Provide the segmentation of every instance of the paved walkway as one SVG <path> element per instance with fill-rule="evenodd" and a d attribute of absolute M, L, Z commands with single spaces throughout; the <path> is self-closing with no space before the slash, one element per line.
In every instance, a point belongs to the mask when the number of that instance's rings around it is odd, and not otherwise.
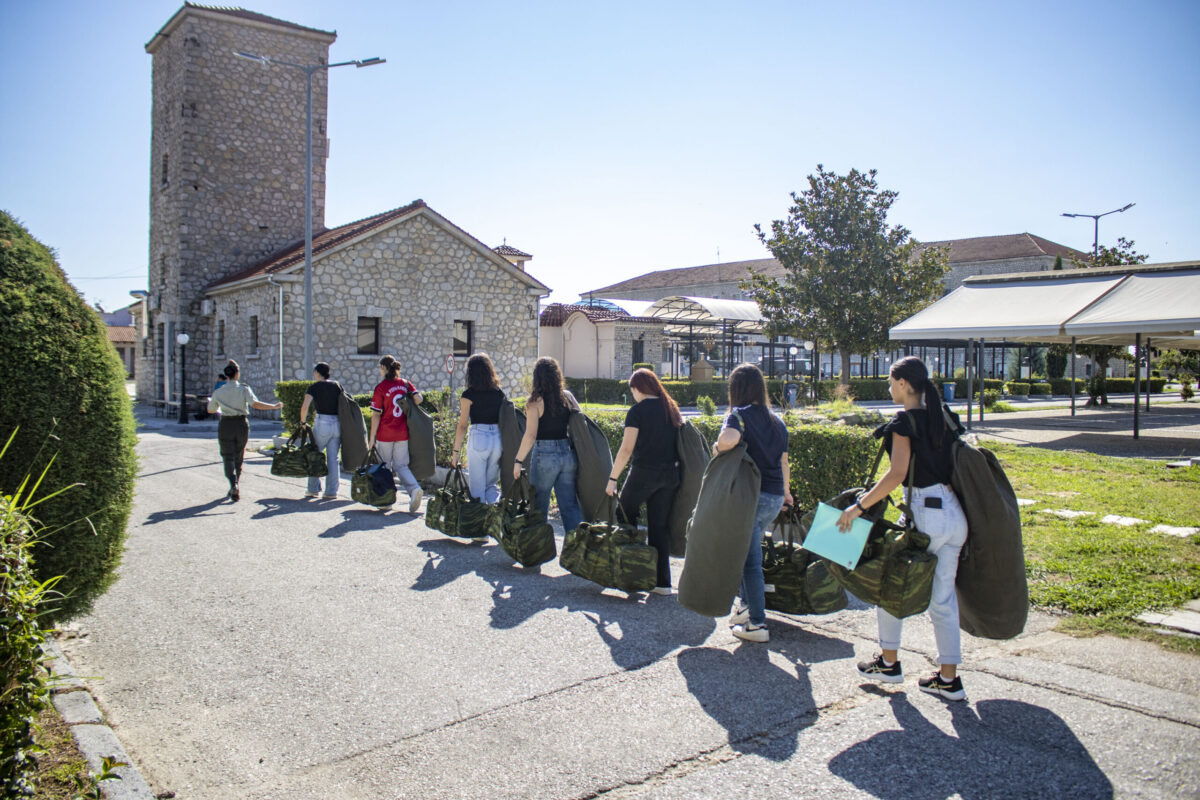
<path fill-rule="evenodd" d="M 906 684 L 885 688 L 862 684 L 852 664 L 874 653 L 874 613 L 857 603 L 840 614 L 809 619 L 772 616 L 770 645 L 741 644 L 723 623 L 688 613 L 672 597 L 624 597 L 548 566 L 540 576 L 516 570 L 495 546 L 465 546 L 427 530 L 419 518 L 338 502 L 305 502 L 300 481 L 271 478 L 266 458 L 250 456 L 239 504 L 226 503 L 213 435 L 190 427 L 184 436 L 166 428 L 143 432 L 139 448 L 142 467 L 120 579 L 62 647 L 91 685 L 115 730 L 153 788 L 184 800 L 415 798 L 791 798 L 1196 797 L 1200 789 L 1200 681 L 1197 660 L 1136 641 L 1068 638 L 1052 631 L 1053 619 L 1036 614 L 1022 638 L 1001 644 L 967 638 L 965 677 L 970 703 L 950 705 L 916 690 L 915 679 L 930 669 L 934 646 L 926 620 L 906 626 Z"/>

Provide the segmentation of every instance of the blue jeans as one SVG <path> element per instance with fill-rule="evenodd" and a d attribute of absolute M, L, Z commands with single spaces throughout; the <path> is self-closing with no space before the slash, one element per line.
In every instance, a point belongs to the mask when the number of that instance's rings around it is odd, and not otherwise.
<path fill-rule="evenodd" d="M 755 513 L 753 530 L 743 572 L 740 594 L 742 601 L 749 610 L 749 622 L 760 627 L 766 622 L 765 597 L 765 583 L 762 568 L 762 554 L 761 545 L 763 532 L 776 518 L 783 506 L 784 496 L 764 493 L 760 493 Z"/>
<path fill-rule="evenodd" d="M 576 492 L 577 459 L 569 441 L 565 439 L 537 440 L 532 451 L 532 464 L 530 470 L 531 481 L 536 491 L 536 501 L 538 509 L 545 514 L 549 513 L 551 489 L 555 494 L 565 531 L 571 531 L 583 520 Z"/>
<path fill-rule="evenodd" d="M 467 462 L 469 487 L 472 496 L 488 504 L 495 504 L 500 499 L 500 462 L 502 447 L 499 425 L 494 424 L 474 424 L 470 426 L 467 447 Z"/>
<path fill-rule="evenodd" d="M 336 496 L 338 491 L 340 475 L 338 460 L 338 455 L 340 444 L 340 427 L 338 415 L 317 414 L 313 428 L 313 438 L 318 449 L 325 450 L 328 470 L 325 480 L 325 487 L 324 494 L 331 496 Z M 307 491 L 312 494 L 320 491 L 321 479 L 317 477 L 309 477 Z"/>

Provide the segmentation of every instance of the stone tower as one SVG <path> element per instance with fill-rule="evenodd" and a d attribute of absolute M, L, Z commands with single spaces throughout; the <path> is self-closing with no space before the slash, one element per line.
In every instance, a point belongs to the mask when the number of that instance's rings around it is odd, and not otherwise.
<path fill-rule="evenodd" d="M 186 2 L 144 47 L 153 57 L 152 129 L 147 317 L 137 392 L 142 399 L 167 398 L 178 391 L 177 332 L 189 334 L 186 357 L 188 393 L 206 394 L 220 365 L 215 362 L 211 313 L 203 299 L 203 288 L 304 237 L 305 73 L 298 69 L 257 63 L 234 55 L 238 50 L 298 64 L 328 63 L 328 49 L 337 34 L 305 27 L 242 9 L 209 7 Z M 324 223 L 327 98 L 327 71 L 313 74 L 313 227 L 319 233 Z"/>

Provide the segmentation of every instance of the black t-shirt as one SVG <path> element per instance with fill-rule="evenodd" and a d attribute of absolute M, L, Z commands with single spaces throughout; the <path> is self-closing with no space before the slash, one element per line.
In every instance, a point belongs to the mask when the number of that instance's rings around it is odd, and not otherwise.
<path fill-rule="evenodd" d="M 469 418 L 471 424 L 498 424 L 500 407 L 505 397 L 504 391 L 498 389 L 466 389 L 461 394 L 461 398 L 470 401 Z"/>
<path fill-rule="evenodd" d="M 556 405 L 556 412 L 552 412 L 550 404 L 543 401 L 544 405 L 543 413 L 539 420 L 536 437 L 537 440 L 555 440 L 566 439 L 570 410 L 561 404 Z"/>
<path fill-rule="evenodd" d="M 313 398 L 316 414 L 337 415 L 339 398 L 342 390 L 338 383 L 327 380 L 313 382 L 305 393 Z"/>
<path fill-rule="evenodd" d="M 788 431 L 783 422 L 763 406 L 752 404 L 730 410 L 739 413 L 747 430 L 744 429 L 732 412 L 726 419 L 724 427 L 732 428 L 741 432 L 747 444 L 747 452 L 759 468 L 761 479 L 761 491 L 767 494 L 784 495 L 785 486 L 781 458 L 788 446 Z"/>
<path fill-rule="evenodd" d="M 647 397 L 630 408 L 625 418 L 624 427 L 638 429 L 632 460 L 634 466 L 658 468 L 672 466 L 677 463 L 676 436 L 677 428 L 666 419 L 663 401 L 656 397 Z"/>
<path fill-rule="evenodd" d="M 876 429 L 873 436 L 883 439 L 884 446 L 890 457 L 893 446 L 893 434 L 908 437 L 911 450 L 915 457 L 913 487 L 922 488 L 938 484 L 949 484 L 952 470 L 952 447 L 958 433 L 947 428 L 943 430 L 941 448 L 935 448 L 929 439 L 930 417 L 926 408 L 898 412 L 894 418 Z M 914 434 L 909 414 L 915 418 L 917 430 Z M 942 414 L 940 407 L 936 413 Z M 957 428 L 957 416 L 954 420 Z"/>

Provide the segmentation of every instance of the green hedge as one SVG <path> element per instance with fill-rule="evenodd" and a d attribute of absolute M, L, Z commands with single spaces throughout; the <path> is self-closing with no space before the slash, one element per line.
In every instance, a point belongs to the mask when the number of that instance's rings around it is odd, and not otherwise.
<path fill-rule="evenodd" d="M 37 241 L 8 214 L 0 211 L 0 362 L 8 366 L 0 409 L 0 441 L 18 431 L 6 458 L 0 464 L 0 493 L 12 494 L 29 473 L 39 474 L 54 457 L 39 491 L 45 497 L 77 482 L 83 486 L 39 504 L 33 511 L 39 525 L 48 532 L 35 543 L 33 558 L 37 580 L 63 576 L 58 588 L 64 595 L 45 611 L 55 620 L 86 612 L 113 581 L 122 555 L 137 470 L 135 422 L 125 384 L 126 372 L 98 315 L 71 287 L 49 248 Z"/>
<path fill-rule="evenodd" d="M 1065 396 L 1069 396 L 1071 392 L 1071 378 L 1050 378 L 1048 381 L 1053 395 Z M 1076 395 L 1081 395 L 1086 393 L 1086 380 L 1081 378 L 1075 378 Z"/>
<path fill-rule="evenodd" d="M 1009 382 L 1007 386 L 1008 393 L 1013 396 L 1028 396 L 1030 393 L 1030 383 L 1026 382 L 1017 382 Z"/>
<path fill-rule="evenodd" d="M 290 433 L 295 429 L 305 393 L 313 381 L 282 381 L 275 384 L 275 396 L 283 403 L 282 418 L 285 430 Z M 444 388 L 422 391 L 422 408 L 432 414 L 436 414 L 441 404 L 448 395 L 448 388 Z M 368 409 L 374 392 L 352 395 L 353 400 L 363 409 Z M 311 407 L 308 422 L 312 422 L 315 411 Z M 369 412 L 366 417 L 369 423 Z"/>
<path fill-rule="evenodd" d="M 1047 383 L 1035 383 L 1030 385 L 1029 394 L 1035 396 L 1050 396 L 1052 392 L 1051 384 Z"/>
<path fill-rule="evenodd" d="M 48 702 L 49 691 L 41 645 L 46 637 L 38 622 L 38 608 L 48 585 L 35 579 L 32 559 L 34 546 L 32 521 L 24 512 L 24 504 L 7 493 L 0 497 L 0 664 L 3 668 L 3 678 L 0 686 L 0 797 L 24 797 L 33 794 L 32 782 L 37 768 L 33 738 L 36 716 Z"/>
<path fill-rule="evenodd" d="M 1132 393 L 1134 390 L 1134 380 L 1131 376 L 1130 378 L 1106 378 L 1106 390 L 1108 394 L 1125 393 Z M 1141 391 L 1145 392 L 1148 384 L 1152 393 L 1162 393 L 1167 380 L 1160 378 L 1152 378 L 1147 382 L 1143 377 L 1139 382 Z"/>

